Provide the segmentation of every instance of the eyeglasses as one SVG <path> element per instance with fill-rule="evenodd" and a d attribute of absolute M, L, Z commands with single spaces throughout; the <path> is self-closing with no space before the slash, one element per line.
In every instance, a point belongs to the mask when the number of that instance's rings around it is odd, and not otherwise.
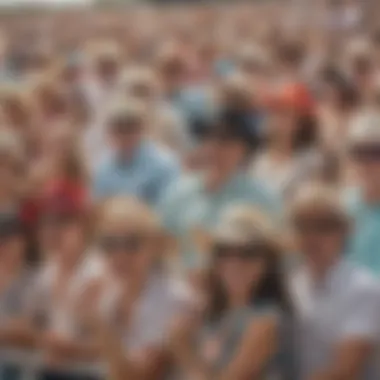
<path fill-rule="evenodd" d="M 236 244 L 216 243 L 213 248 L 213 256 L 218 259 L 227 259 L 236 258 L 243 261 L 249 261 L 254 260 L 258 258 L 262 258 L 265 254 L 265 248 L 260 244 Z"/>
<path fill-rule="evenodd" d="M 380 161 L 380 144 L 378 145 L 359 146 L 351 148 L 350 154 L 353 159 L 359 162 Z"/>
<path fill-rule="evenodd" d="M 331 218 L 325 217 L 327 218 L 303 219 L 299 219 L 294 221 L 294 226 L 297 232 L 304 234 L 318 234 L 323 235 L 332 233 L 337 232 L 343 229 L 344 225 L 343 221 L 336 218 Z"/>
<path fill-rule="evenodd" d="M 98 242 L 99 247 L 106 253 L 111 253 L 115 252 L 120 251 L 127 253 L 137 253 L 141 248 L 146 241 L 145 237 L 138 235 L 134 235 L 110 235 L 101 237 Z"/>

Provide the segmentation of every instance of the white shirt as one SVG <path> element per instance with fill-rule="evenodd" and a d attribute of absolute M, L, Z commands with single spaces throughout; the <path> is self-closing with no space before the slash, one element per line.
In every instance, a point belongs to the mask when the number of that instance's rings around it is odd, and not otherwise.
<path fill-rule="evenodd" d="M 332 269 L 323 283 L 317 284 L 313 283 L 306 270 L 302 269 L 293 279 L 291 283 L 291 289 L 296 311 L 296 346 L 301 380 L 308 379 L 314 373 L 325 369 L 331 361 L 334 350 L 339 342 L 351 338 L 361 338 L 373 342 L 377 342 L 380 335 L 380 291 L 379 284 L 365 271 L 345 262 L 341 262 Z M 364 380 L 374 380 L 379 378 L 374 374 L 375 368 L 370 364 L 360 379 Z"/>
<path fill-rule="evenodd" d="M 133 309 L 133 314 L 128 329 L 122 326 L 118 326 L 117 315 L 116 316 L 121 291 L 116 285 L 109 287 L 100 305 L 102 313 L 109 323 L 120 329 L 120 335 L 126 352 L 137 353 L 146 348 L 159 347 L 164 344 L 173 320 L 178 313 L 184 312 L 187 308 L 191 306 L 193 298 L 192 293 L 186 283 L 167 274 L 162 275 L 159 273 L 153 275 L 148 281 L 147 285 Z"/>

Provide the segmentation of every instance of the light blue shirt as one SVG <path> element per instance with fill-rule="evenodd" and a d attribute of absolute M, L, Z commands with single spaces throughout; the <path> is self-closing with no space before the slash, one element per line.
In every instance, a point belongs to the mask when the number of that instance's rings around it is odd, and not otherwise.
<path fill-rule="evenodd" d="M 380 276 L 380 203 L 372 205 L 366 203 L 363 199 L 359 191 L 350 191 L 347 195 L 347 204 L 350 212 L 354 220 L 354 228 L 351 239 L 349 249 L 350 252 L 349 257 L 352 261 L 359 265 L 364 266 L 377 276 Z"/>
<path fill-rule="evenodd" d="M 209 229 L 215 226 L 226 207 L 235 204 L 245 204 L 257 206 L 258 210 L 272 217 L 279 217 L 280 205 L 279 200 L 266 189 L 243 173 L 238 173 L 217 192 L 209 193 L 205 188 L 202 176 L 182 177 L 171 186 L 166 193 L 163 200 L 160 204 L 159 208 L 165 228 L 179 240 L 180 250 L 180 262 L 181 266 L 188 269 L 196 267 L 200 264 L 200 258 L 194 245 L 194 232 L 198 229 Z"/>
<path fill-rule="evenodd" d="M 131 159 L 125 162 L 118 161 L 116 156 L 111 154 L 106 157 L 95 172 L 92 188 L 94 198 L 97 199 L 120 195 L 131 195 L 136 196 L 154 205 L 161 196 L 166 187 L 176 178 L 179 172 L 179 165 L 174 156 L 164 149 L 147 140 L 137 150 Z"/>

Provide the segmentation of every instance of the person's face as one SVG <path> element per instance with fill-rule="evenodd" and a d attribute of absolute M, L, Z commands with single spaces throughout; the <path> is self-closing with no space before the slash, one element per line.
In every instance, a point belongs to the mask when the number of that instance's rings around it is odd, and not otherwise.
<path fill-rule="evenodd" d="M 81 222 L 81 221 L 66 217 L 60 216 L 51 216 L 42 221 L 39 230 L 39 239 L 40 245 L 45 254 L 49 254 L 54 252 L 58 253 L 63 260 L 75 260 L 79 254 L 81 254 L 85 246 L 85 229 Z"/>
<path fill-rule="evenodd" d="M 16 184 L 18 177 L 16 171 L 16 169 L 9 158 L 5 157 L 0 157 L 0 193 L 3 194 L 7 194 L 11 195 L 12 192 L 14 192 Z"/>
<path fill-rule="evenodd" d="M 229 171 L 235 168 L 237 169 L 242 163 L 247 153 L 247 149 L 241 141 L 230 139 L 226 137 L 210 137 L 205 142 L 202 150 L 205 162 L 205 167 L 212 170 Z"/>
<path fill-rule="evenodd" d="M 113 146 L 117 151 L 124 152 L 131 152 L 140 144 L 142 140 L 144 135 L 144 131 L 145 127 L 141 121 L 121 121 L 112 124 L 114 125 L 110 125 L 110 132 L 111 142 Z"/>
<path fill-rule="evenodd" d="M 270 136 L 272 136 L 276 139 L 280 139 L 285 140 L 291 139 L 297 131 L 297 116 L 295 112 L 290 109 L 286 108 L 280 108 L 268 114 L 268 128 Z"/>
<path fill-rule="evenodd" d="M 150 271 L 155 259 L 156 245 L 156 240 L 150 231 L 145 231 L 141 228 L 121 226 L 113 226 L 111 225 L 102 231 L 98 239 L 99 246 L 102 252 L 106 255 L 111 272 L 119 279 L 123 279 L 140 278 Z"/>
<path fill-rule="evenodd" d="M 108 82 L 113 82 L 117 77 L 119 73 L 119 68 L 117 62 L 112 60 L 102 60 L 96 64 L 95 71 L 97 76 L 101 81 Z"/>
<path fill-rule="evenodd" d="M 216 272 L 223 286 L 231 297 L 244 297 L 248 296 L 252 287 L 260 282 L 265 275 L 266 265 L 265 253 L 263 249 L 253 244 L 235 244 L 219 243 L 214 245 L 214 250 L 213 254 L 215 258 L 216 266 Z"/>
<path fill-rule="evenodd" d="M 310 262 L 319 267 L 325 267 L 332 263 L 341 255 L 344 248 L 348 231 L 344 222 L 336 217 L 327 213 L 311 213 L 309 214 L 295 217 L 293 223 L 295 242 L 297 251 L 305 257 L 306 261 Z"/>
<path fill-rule="evenodd" d="M 10 268 L 14 268 L 19 267 L 23 263 L 25 256 L 26 243 L 22 235 L 16 234 L 5 236 L 0 237 L 0 261 L 1 265 L 6 267 L 10 269 Z"/>
<path fill-rule="evenodd" d="M 356 172 L 359 180 L 362 186 L 367 190 L 376 189 L 380 190 L 380 144 L 374 143 L 365 143 L 367 144 L 362 144 L 352 147 L 350 154 Z"/>

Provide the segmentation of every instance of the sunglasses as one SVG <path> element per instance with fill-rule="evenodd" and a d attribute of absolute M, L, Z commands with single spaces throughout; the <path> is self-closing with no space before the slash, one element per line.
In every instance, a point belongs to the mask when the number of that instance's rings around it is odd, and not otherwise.
<path fill-rule="evenodd" d="M 138 121 L 132 120 L 124 121 L 120 120 L 115 122 L 111 125 L 112 131 L 117 134 L 121 134 L 125 135 L 137 133 L 141 131 L 142 130 L 142 126 L 140 122 Z"/>
<path fill-rule="evenodd" d="M 263 246 L 259 244 L 236 244 L 216 243 L 213 248 L 213 256 L 217 259 L 227 259 L 236 258 L 243 261 L 249 261 L 261 258 L 265 255 L 265 250 Z"/>
<path fill-rule="evenodd" d="M 297 231 L 302 234 L 319 234 L 323 235 L 328 234 L 339 231 L 343 229 L 343 222 L 337 218 L 317 218 L 315 219 L 300 219 L 294 221 L 294 226 Z"/>
<path fill-rule="evenodd" d="M 111 235 L 107 236 L 104 236 L 99 239 L 98 244 L 101 249 L 106 253 L 110 253 L 118 251 L 122 251 L 128 253 L 135 253 L 139 251 L 145 242 L 147 240 L 143 237 L 138 235 Z"/>
<path fill-rule="evenodd" d="M 371 145 L 367 146 L 355 147 L 351 149 L 350 154 L 353 159 L 359 162 L 378 161 L 380 161 L 380 145 L 374 145 L 370 146 Z"/>

